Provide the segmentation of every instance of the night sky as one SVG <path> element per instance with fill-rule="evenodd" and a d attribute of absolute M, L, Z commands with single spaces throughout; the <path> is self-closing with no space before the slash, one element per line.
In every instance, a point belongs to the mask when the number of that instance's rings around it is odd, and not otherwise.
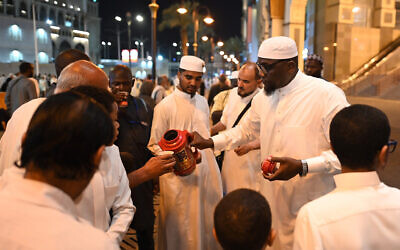
<path fill-rule="evenodd" d="M 141 39 L 145 41 L 145 50 L 150 52 L 151 40 L 151 17 L 148 5 L 152 0 L 99 0 L 99 15 L 102 19 L 101 26 L 101 40 L 112 43 L 110 54 L 111 58 L 117 59 L 117 47 L 116 22 L 113 18 L 118 15 L 124 20 L 120 23 L 121 37 L 121 48 L 128 48 L 127 27 L 125 19 L 125 15 L 127 11 L 131 12 L 133 17 L 140 13 L 144 18 L 144 22 L 139 23 L 134 19 L 132 23 L 132 48 L 134 48 L 134 43 L 135 39 Z M 224 40 L 234 36 L 241 36 L 242 1 L 238 0 L 197 0 L 200 4 L 208 7 L 215 21 L 212 25 L 217 37 Z M 168 29 L 161 32 L 157 30 L 157 44 L 159 52 L 165 56 L 168 56 L 168 48 L 172 46 L 172 42 L 180 42 L 179 29 Z M 179 3 L 181 0 L 156 0 L 159 7 L 157 21 L 160 22 L 162 17 L 162 10 L 175 3 Z"/>

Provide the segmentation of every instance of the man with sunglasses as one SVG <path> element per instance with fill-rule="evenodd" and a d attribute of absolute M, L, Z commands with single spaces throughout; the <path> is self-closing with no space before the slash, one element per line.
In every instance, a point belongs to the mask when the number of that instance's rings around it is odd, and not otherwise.
<path fill-rule="evenodd" d="M 259 48 L 257 64 L 261 70 L 264 90 L 255 96 L 248 114 L 240 124 L 209 139 L 205 139 L 195 133 L 193 145 L 199 148 L 213 148 L 217 150 L 228 150 L 233 149 L 256 138 L 260 138 L 261 161 L 272 155 L 272 162 L 279 163 L 279 168 L 269 175 L 264 176 L 268 181 L 264 182 L 263 192 L 271 205 L 272 213 L 275 219 L 273 227 L 277 229 L 278 235 L 275 247 L 282 249 L 291 249 L 293 244 L 293 234 L 296 215 L 301 206 L 331 191 L 334 187 L 333 174 L 340 172 L 340 164 L 334 153 L 330 150 L 329 131 L 329 124 L 334 115 L 348 104 L 343 91 L 326 81 L 303 74 L 298 68 L 298 51 L 295 41 L 287 37 L 273 37 L 264 41 Z"/>
<path fill-rule="evenodd" d="M 158 233 L 158 248 L 171 250 L 182 249 L 200 250 L 205 249 L 210 250 L 219 248 L 217 241 L 213 238 L 213 216 L 214 208 L 222 197 L 222 187 L 220 174 L 212 149 L 199 150 L 201 157 L 201 163 L 198 163 L 193 173 L 187 176 L 179 176 L 173 173 L 168 173 L 160 177 L 160 207 Z M 178 74 L 179 83 L 174 92 L 163 99 L 155 108 L 149 145 L 150 149 L 156 153 L 161 150 L 158 144 L 164 133 L 171 129 L 197 131 L 204 137 L 209 137 L 209 109 L 206 99 L 202 96 L 196 93 L 201 84 L 205 62 L 199 58 L 194 56 L 183 56 L 181 59 Z"/>
<path fill-rule="evenodd" d="M 332 192 L 306 204 L 301 208 L 296 221 L 294 249 L 398 249 L 400 245 L 400 223 L 400 189 L 389 187 L 380 181 L 376 170 L 384 168 L 387 162 L 389 153 L 394 151 L 397 141 L 389 140 L 390 132 L 390 125 L 387 117 L 381 110 L 365 105 L 353 105 L 340 111 L 333 119 L 330 126 L 330 137 L 332 148 L 342 164 L 342 173 L 334 176 L 336 187 Z"/>

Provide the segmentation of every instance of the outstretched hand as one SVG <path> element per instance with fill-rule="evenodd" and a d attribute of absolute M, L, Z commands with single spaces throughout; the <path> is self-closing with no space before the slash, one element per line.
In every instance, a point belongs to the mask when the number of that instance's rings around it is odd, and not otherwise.
<path fill-rule="evenodd" d="M 288 180 L 292 178 L 303 171 L 301 160 L 297 160 L 289 157 L 272 157 L 270 162 L 275 162 L 280 163 L 280 167 L 273 174 L 269 175 L 262 174 L 264 178 L 270 180 L 268 181 L 281 180 Z"/>
<path fill-rule="evenodd" d="M 167 155 L 161 155 L 153 157 L 148 161 L 146 163 L 143 168 L 145 169 L 147 173 L 151 178 L 151 179 L 173 171 L 173 167 L 174 167 L 176 163 L 175 158 L 171 155 L 165 154 Z"/>
<path fill-rule="evenodd" d="M 198 132 L 195 131 L 191 133 L 192 140 L 190 144 L 192 146 L 197 148 L 201 150 L 204 149 L 209 148 L 213 148 L 214 146 L 214 144 L 211 138 L 207 139 L 203 138 Z"/>

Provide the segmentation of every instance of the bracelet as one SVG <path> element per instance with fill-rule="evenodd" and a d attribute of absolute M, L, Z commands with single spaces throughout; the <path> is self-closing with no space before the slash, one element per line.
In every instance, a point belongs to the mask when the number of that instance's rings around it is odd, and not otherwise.
<path fill-rule="evenodd" d="M 306 160 L 301 160 L 302 168 L 302 172 L 298 174 L 301 176 L 302 177 L 303 177 L 307 175 L 308 171 L 308 164 Z"/>

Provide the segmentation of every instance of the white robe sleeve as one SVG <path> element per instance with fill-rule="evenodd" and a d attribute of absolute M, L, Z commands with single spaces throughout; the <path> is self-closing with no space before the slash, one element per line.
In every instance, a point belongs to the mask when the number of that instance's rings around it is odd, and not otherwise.
<path fill-rule="evenodd" d="M 125 234 L 128 230 L 136 209 L 132 202 L 131 197 L 131 192 L 129 187 L 129 183 L 125 169 L 119 155 L 119 149 L 118 151 L 118 157 L 113 157 L 114 162 L 113 167 L 117 168 L 119 179 L 116 179 L 116 185 L 118 185 L 118 189 L 111 207 L 113 213 L 112 218 L 111 224 L 107 232 L 107 234 L 111 239 L 115 240 L 119 243 L 121 242 Z"/>
<path fill-rule="evenodd" d="M 342 90 L 338 89 L 335 91 L 331 91 L 329 98 L 326 99 L 325 106 L 325 113 L 323 117 L 322 116 L 323 122 L 323 129 L 326 140 L 330 142 L 330 137 L 329 132 L 330 128 L 330 124 L 335 115 L 341 110 L 349 105 L 344 94 Z M 317 172 L 322 172 L 337 173 L 341 171 L 341 165 L 337 157 L 332 150 L 322 151 L 321 155 L 312 158 L 306 159 L 308 166 L 308 170 L 310 173 Z"/>
<path fill-rule="evenodd" d="M 258 137 L 260 129 L 260 118 L 255 106 L 254 102 L 248 111 L 248 113 L 238 125 L 233 128 L 224 131 L 219 133 L 219 134 L 212 137 L 214 144 L 214 150 L 218 150 L 220 151 L 233 149 L 245 143 L 255 139 Z"/>
<path fill-rule="evenodd" d="M 313 224 L 311 216 L 312 217 L 309 213 L 304 206 L 300 211 L 296 220 L 294 235 L 294 239 L 293 250 L 322 250 L 323 248 L 321 237 L 319 233 L 318 228 Z"/>

